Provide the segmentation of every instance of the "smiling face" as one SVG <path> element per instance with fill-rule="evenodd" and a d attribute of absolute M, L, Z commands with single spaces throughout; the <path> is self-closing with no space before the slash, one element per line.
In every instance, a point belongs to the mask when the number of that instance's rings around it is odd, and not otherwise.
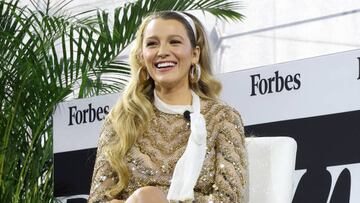
<path fill-rule="evenodd" d="M 156 18 L 156 19 L 151 20 L 145 28 L 143 35 L 142 50 L 141 55 L 148 72 L 153 80 L 155 81 L 155 86 L 159 86 L 162 88 L 185 87 L 189 87 L 189 80 L 188 75 L 191 65 L 197 63 L 199 59 L 199 47 L 193 48 L 191 45 L 190 40 L 184 25 L 177 20 Z"/>

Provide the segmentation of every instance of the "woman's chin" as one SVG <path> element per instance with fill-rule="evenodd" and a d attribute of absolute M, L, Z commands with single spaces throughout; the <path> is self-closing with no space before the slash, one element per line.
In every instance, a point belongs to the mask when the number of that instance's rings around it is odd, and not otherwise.
<path fill-rule="evenodd" d="M 175 81 L 169 80 L 162 80 L 158 81 L 155 83 L 161 87 L 168 88 L 173 86 L 177 83 Z"/>
<path fill-rule="evenodd" d="M 155 81 L 156 85 L 157 85 L 163 88 L 171 88 L 177 86 L 178 86 L 179 81 L 175 80 L 167 79 L 162 79 L 164 80 L 159 80 Z"/>

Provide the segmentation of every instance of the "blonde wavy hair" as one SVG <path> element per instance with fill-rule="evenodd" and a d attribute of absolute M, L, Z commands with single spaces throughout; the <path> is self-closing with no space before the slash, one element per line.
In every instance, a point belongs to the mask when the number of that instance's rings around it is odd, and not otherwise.
<path fill-rule="evenodd" d="M 137 32 L 134 46 L 130 54 L 131 78 L 130 82 L 122 95 L 122 97 L 112 109 L 109 115 L 109 118 L 116 133 L 115 139 L 106 147 L 105 153 L 111 166 L 117 173 L 118 179 L 115 185 L 107 191 L 107 196 L 114 197 L 127 187 L 131 174 L 127 166 L 126 155 L 139 136 L 143 134 L 147 128 L 150 120 L 154 115 L 153 107 L 152 103 L 153 99 L 153 91 L 155 87 L 154 81 L 148 77 L 145 66 L 141 58 L 143 39 L 143 32 L 150 21 L 159 18 L 167 20 L 173 19 L 182 23 L 186 29 L 190 41 L 193 48 L 199 45 L 200 49 L 199 64 L 201 68 L 201 76 L 199 81 L 194 81 L 189 78 L 189 82 L 191 89 L 203 99 L 217 100 L 221 90 L 221 85 L 213 76 L 211 70 L 212 65 L 210 55 L 210 49 L 205 30 L 198 19 L 189 13 L 185 13 L 192 18 L 195 24 L 197 35 L 196 39 L 191 27 L 187 21 L 178 13 L 170 11 L 154 13 L 146 17 L 142 22 Z"/>

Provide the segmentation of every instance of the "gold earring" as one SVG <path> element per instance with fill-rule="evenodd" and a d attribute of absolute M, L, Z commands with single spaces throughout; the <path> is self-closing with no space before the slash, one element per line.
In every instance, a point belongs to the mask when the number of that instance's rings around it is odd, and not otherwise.
<path fill-rule="evenodd" d="M 199 64 L 194 64 L 196 65 L 192 65 L 190 73 L 191 79 L 196 82 L 198 82 L 200 80 L 201 74 L 201 68 Z M 197 75 L 196 80 L 195 78 L 195 74 Z"/>

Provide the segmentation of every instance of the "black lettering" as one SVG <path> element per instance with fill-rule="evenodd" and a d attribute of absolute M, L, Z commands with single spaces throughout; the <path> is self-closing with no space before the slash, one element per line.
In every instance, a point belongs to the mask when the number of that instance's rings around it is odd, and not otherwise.
<path fill-rule="evenodd" d="M 69 126 L 73 125 L 73 118 L 75 118 L 75 114 L 74 114 L 73 110 L 76 111 L 77 109 L 77 107 L 76 106 L 73 106 L 69 107 L 69 117 L 70 115 L 69 122 L 68 126 L 69 124 Z"/>
<path fill-rule="evenodd" d="M 82 122 L 83 114 L 82 116 L 82 111 L 77 111 L 76 114 L 76 119 L 75 120 L 77 124 L 81 124 Z"/>
<path fill-rule="evenodd" d="M 291 75 L 281 76 L 278 70 L 274 72 L 275 77 L 264 78 L 262 79 L 260 74 L 250 75 L 252 84 L 251 95 L 249 96 L 256 96 L 258 92 L 262 95 L 276 92 L 280 92 L 284 90 L 288 91 L 295 90 L 299 89 L 301 87 L 301 83 L 300 78 L 301 77 L 300 73 L 296 73 L 295 75 Z"/>
<path fill-rule="evenodd" d="M 109 106 L 105 106 L 104 108 L 104 112 L 106 115 L 109 114 Z"/>
<path fill-rule="evenodd" d="M 84 109 L 83 112 L 83 116 L 84 120 L 83 118 L 83 123 L 87 123 L 86 117 L 87 119 L 87 114 L 89 111 L 89 109 Z"/>
<path fill-rule="evenodd" d="M 259 85 L 259 90 L 260 94 L 264 95 L 265 94 L 266 94 L 268 87 L 267 80 L 263 79 L 261 79 Z"/>
<path fill-rule="evenodd" d="M 89 107 L 89 112 L 90 110 L 89 117 L 89 122 L 94 122 L 96 118 L 96 111 L 93 107 L 92 109 L 92 105 L 90 102 Z"/>
<path fill-rule="evenodd" d="M 268 77 L 269 87 L 268 93 L 273 93 L 272 88 L 272 84 L 275 80 L 275 78 L 273 77 L 269 78 Z"/>
<path fill-rule="evenodd" d="M 288 75 L 287 77 L 286 75 L 285 82 L 285 86 L 286 90 L 290 91 L 291 89 L 292 91 L 292 87 L 288 86 L 290 85 L 288 84 L 293 82 L 293 78 L 292 75 Z"/>
<path fill-rule="evenodd" d="M 275 72 L 276 86 L 276 92 L 281 92 L 283 90 L 284 86 L 284 80 L 282 76 L 279 76 L 279 71 L 277 71 Z"/>
<path fill-rule="evenodd" d="M 258 90 L 259 86 L 258 88 L 258 82 L 255 82 L 255 77 L 258 77 L 260 80 L 260 74 L 255 74 L 257 75 L 251 75 L 250 78 L 251 76 L 252 86 L 251 95 L 249 96 L 256 96 L 255 89 L 256 87 Z"/>
<path fill-rule="evenodd" d="M 103 111 L 102 107 L 99 107 L 97 110 L 97 118 L 99 121 L 103 120 L 104 117 L 101 117 L 100 119 L 99 115 L 103 113 Z"/>
<path fill-rule="evenodd" d="M 298 90 L 300 88 L 301 84 L 300 77 L 301 77 L 300 73 L 298 73 L 294 75 L 294 81 L 296 85 L 292 86 L 294 87 L 294 90 Z"/>
<path fill-rule="evenodd" d="M 91 123 L 95 121 L 96 120 L 100 121 L 104 119 L 107 114 L 109 114 L 110 108 L 108 105 L 103 107 L 95 108 L 92 107 L 92 103 L 89 103 L 87 109 L 79 110 L 78 111 L 77 106 L 72 106 L 67 108 L 69 108 L 69 121 L 68 125 L 70 126 L 75 124 L 74 123 L 78 124 L 78 125 L 89 122 Z"/>

